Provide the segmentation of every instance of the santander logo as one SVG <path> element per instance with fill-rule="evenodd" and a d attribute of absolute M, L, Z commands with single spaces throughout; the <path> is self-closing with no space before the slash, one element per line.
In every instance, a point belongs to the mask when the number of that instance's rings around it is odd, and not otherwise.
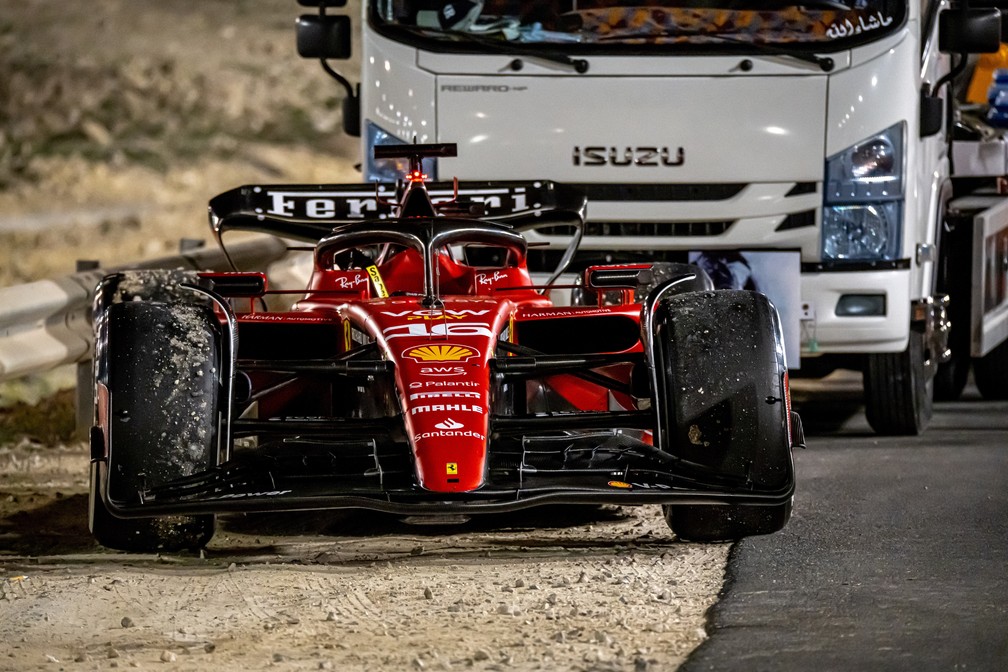
<path fill-rule="evenodd" d="M 445 421 L 435 424 L 436 428 L 444 430 L 456 430 L 462 428 L 464 425 L 448 417 Z"/>

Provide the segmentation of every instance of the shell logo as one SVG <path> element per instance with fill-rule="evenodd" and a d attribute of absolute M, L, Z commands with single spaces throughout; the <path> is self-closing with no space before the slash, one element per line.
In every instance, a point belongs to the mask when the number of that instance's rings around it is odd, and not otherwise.
<path fill-rule="evenodd" d="M 404 357 L 408 357 L 418 362 L 453 362 L 465 360 L 478 354 L 475 350 L 466 346 L 450 344 L 443 345 L 430 345 L 420 346 L 408 349 L 403 354 Z"/>

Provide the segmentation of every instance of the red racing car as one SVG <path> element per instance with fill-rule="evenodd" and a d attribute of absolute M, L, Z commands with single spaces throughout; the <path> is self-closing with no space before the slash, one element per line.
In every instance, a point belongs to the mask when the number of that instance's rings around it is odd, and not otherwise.
<path fill-rule="evenodd" d="M 558 277 L 576 249 L 586 198 L 571 187 L 549 182 L 428 184 L 422 172 L 423 157 L 454 156 L 454 144 L 376 147 L 376 157 L 408 159 L 409 171 L 398 185 L 245 186 L 210 201 L 210 220 L 218 241 L 231 229 L 258 231 L 309 244 L 314 263 L 308 286 L 295 293 L 271 291 L 263 272 L 128 271 L 104 277 L 94 298 L 96 423 L 91 434 L 90 528 L 101 545 L 131 551 L 195 549 L 209 542 L 217 515 L 226 512 L 358 508 L 425 518 L 508 511 L 545 504 L 661 504 L 670 527 L 682 540 L 709 541 L 776 532 L 788 522 L 795 485 L 791 449 L 804 443 L 799 417 L 792 411 L 778 313 L 762 293 L 716 289 L 700 268 L 678 263 L 590 266 L 570 285 L 571 305 L 554 305 Z M 570 243 L 553 278 L 536 285 L 528 270 L 525 228 L 571 230 Z"/>

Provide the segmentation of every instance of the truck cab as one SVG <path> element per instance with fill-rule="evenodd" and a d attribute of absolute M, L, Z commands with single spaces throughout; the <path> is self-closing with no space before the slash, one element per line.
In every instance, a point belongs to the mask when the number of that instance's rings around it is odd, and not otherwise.
<path fill-rule="evenodd" d="M 950 374 L 949 295 L 969 279 L 968 262 L 943 263 L 948 205 L 956 197 L 950 147 L 957 104 L 953 83 L 969 53 L 996 51 L 1001 41 L 998 9 L 963 9 L 938 0 L 827 0 L 799 3 L 740 0 L 652 0 L 645 4 L 565 1 L 536 3 L 502 1 L 419 2 L 364 0 L 360 8 L 360 84 L 334 73 L 346 89 L 344 127 L 361 138 L 361 157 L 372 157 L 375 144 L 454 141 L 465 151 L 424 167 L 439 179 L 508 180 L 537 176 L 576 185 L 589 195 L 585 232 L 573 271 L 598 263 L 660 261 L 698 263 L 720 284 L 766 292 L 781 314 L 792 375 L 822 375 L 840 367 L 863 371 L 867 421 L 881 434 L 917 434 L 927 426 L 933 397 L 948 398 L 962 389 L 961 368 Z M 304 56 L 327 59 L 350 57 L 351 18 L 331 14 L 323 4 L 319 16 L 303 16 L 299 23 L 299 49 Z M 530 267 L 552 268 L 568 242 L 565 231 L 530 233 Z M 364 181 L 390 181 L 401 167 L 366 158 L 362 166 Z"/>

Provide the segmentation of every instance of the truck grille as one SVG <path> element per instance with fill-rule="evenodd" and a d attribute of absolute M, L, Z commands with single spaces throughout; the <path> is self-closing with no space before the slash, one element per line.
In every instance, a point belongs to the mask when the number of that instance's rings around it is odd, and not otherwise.
<path fill-rule="evenodd" d="M 584 235 L 591 236 L 715 236 L 724 234 L 734 224 L 733 219 L 724 221 L 674 222 L 621 222 L 589 221 L 585 223 Z"/>
<path fill-rule="evenodd" d="M 589 200 L 612 201 L 706 201 L 727 200 L 737 195 L 746 187 L 746 183 L 671 184 L 659 183 L 655 184 L 641 183 L 570 183 L 575 187 L 587 194 Z"/>
<path fill-rule="evenodd" d="M 725 234 L 737 220 L 678 222 L 627 222 L 590 220 L 584 223 L 584 236 L 608 236 L 641 237 L 670 236 L 681 237 L 716 236 Z M 815 211 L 811 210 L 790 214 L 774 229 L 778 232 L 815 225 Z M 568 225 L 542 227 L 535 230 L 543 235 L 570 235 L 571 229 Z"/>

